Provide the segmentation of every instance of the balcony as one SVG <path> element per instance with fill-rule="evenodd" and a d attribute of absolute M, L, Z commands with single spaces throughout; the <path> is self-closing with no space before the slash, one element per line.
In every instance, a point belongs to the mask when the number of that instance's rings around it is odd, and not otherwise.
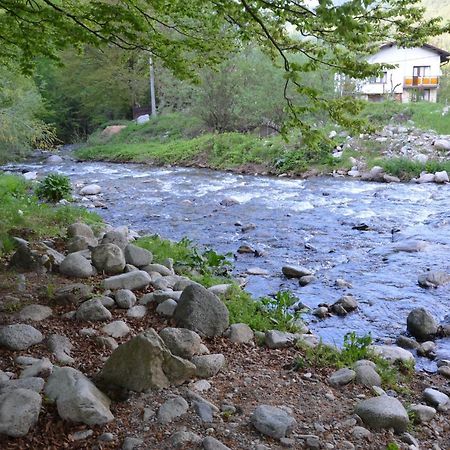
<path fill-rule="evenodd" d="M 409 88 L 424 87 L 424 88 L 431 87 L 437 87 L 439 84 L 439 77 L 437 76 L 411 76 L 409 77 L 405 77 L 404 80 L 404 86 L 405 88 Z"/>

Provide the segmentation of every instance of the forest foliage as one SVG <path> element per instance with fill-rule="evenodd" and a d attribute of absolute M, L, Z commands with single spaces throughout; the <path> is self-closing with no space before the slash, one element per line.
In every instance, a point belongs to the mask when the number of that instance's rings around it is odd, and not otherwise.
<path fill-rule="evenodd" d="M 149 105 L 149 56 L 153 59 L 156 76 L 158 113 L 185 112 L 199 120 L 206 129 L 222 132 L 251 130 L 263 126 L 279 131 L 297 127 L 308 142 L 316 146 L 322 137 L 323 124 L 332 122 L 357 130 L 362 124 L 357 115 L 362 106 L 355 98 L 335 96 L 333 81 L 336 72 L 359 78 L 378 73 L 382 67 L 367 64 L 364 57 L 389 37 L 405 45 L 417 45 L 449 28 L 436 20 L 434 10 L 423 20 L 420 0 L 376 0 L 336 2 L 326 0 L 297 2 L 252 0 L 190 1 L 151 1 L 140 0 L 113 2 L 99 0 L 76 2 L 6 0 L 0 2 L 0 61 L 7 65 L 0 72 L 0 111 L 2 122 L 0 133 L 0 158 L 23 154 L 27 149 L 49 144 L 54 138 L 53 129 L 62 142 L 81 141 L 103 123 L 131 119 L 133 107 Z M 450 98 L 448 84 L 443 83 L 442 100 Z M 446 15 L 446 4 L 438 12 Z"/>

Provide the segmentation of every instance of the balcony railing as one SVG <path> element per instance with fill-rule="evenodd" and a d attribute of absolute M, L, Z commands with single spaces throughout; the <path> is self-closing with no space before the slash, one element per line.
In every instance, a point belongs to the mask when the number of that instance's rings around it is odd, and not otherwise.
<path fill-rule="evenodd" d="M 421 87 L 437 87 L 439 84 L 439 77 L 437 76 L 413 76 L 409 77 L 405 77 L 404 80 L 404 87 L 408 88 Z"/>

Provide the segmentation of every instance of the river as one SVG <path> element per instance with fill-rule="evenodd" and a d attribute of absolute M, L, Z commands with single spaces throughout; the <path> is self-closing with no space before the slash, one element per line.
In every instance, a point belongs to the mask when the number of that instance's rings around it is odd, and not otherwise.
<path fill-rule="evenodd" d="M 346 293 L 354 294 L 359 303 L 359 310 L 344 317 L 335 316 L 320 321 L 307 313 L 305 317 L 311 329 L 325 341 L 341 344 L 346 331 L 355 330 L 361 335 L 370 332 L 376 341 L 391 342 L 406 329 L 406 318 L 411 309 L 422 306 L 428 309 L 439 321 L 450 320 L 450 285 L 431 290 L 418 287 L 417 276 L 427 270 L 441 270 L 450 272 L 450 185 L 383 184 L 328 177 L 305 180 L 242 175 L 201 169 L 173 168 L 155 168 L 143 165 L 87 162 L 79 163 L 66 159 L 56 166 L 33 163 L 10 166 L 11 171 L 25 169 L 43 174 L 54 171 L 68 175 L 73 183 L 98 183 L 103 189 L 102 200 L 109 208 L 95 210 L 111 225 L 128 225 L 131 229 L 148 234 L 157 233 L 164 237 L 178 240 L 186 236 L 198 244 L 210 246 L 221 253 L 235 252 L 241 244 L 248 244 L 262 251 L 265 256 L 237 255 L 234 274 L 244 274 L 249 267 L 257 267 L 268 271 L 269 276 L 248 276 L 247 290 L 258 298 L 285 288 L 295 293 L 303 304 L 313 309 L 320 303 L 333 303 Z M 303 265 L 315 271 L 318 280 L 302 288 L 297 281 L 285 279 L 281 274 L 281 267 L 286 264 Z M 424 241 L 426 248 L 419 252 L 393 251 L 399 242 Z M 437 340 L 437 357 L 450 359 L 450 338 Z M 334 285 L 337 278 L 348 280 L 353 287 L 345 290 Z M 232 206 L 223 206 L 219 203 L 230 196 L 240 202 Z M 433 370 L 435 365 L 422 357 L 419 361 L 421 367 Z M 254 224 L 255 228 L 243 233 L 237 224 Z"/>

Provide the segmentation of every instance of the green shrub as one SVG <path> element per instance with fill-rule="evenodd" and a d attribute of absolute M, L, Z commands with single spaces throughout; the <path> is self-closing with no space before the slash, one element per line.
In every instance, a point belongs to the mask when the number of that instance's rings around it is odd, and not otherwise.
<path fill-rule="evenodd" d="M 98 229 L 102 223 L 99 216 L 84 209 L 71 206 L 55 206 L 39 202 L 36 196 L 32 193 L 31 184 L 27 182 L 21 177 L 17 176 L 0 174 L 0 254 L 9 252 L 15 247 L 11 236 L 33 237 L 37 238 L 61 236 L 65 231 L 65 227 L 74 222 L 80 220 Z"/>
<path fill-rule="evenodd" d="M 49 174 L 41 181 L 36 191 L 37 196 L 42 199 L 55 203 L 63 199 L 67 199 L 70 195 L 72 190 L 70 180 L 67 176 L 59 174 Z"/>
<path fill-rule="evenodd" d="M 231 264 L 228 259 L 229 255 L 222 255 L 211 249 L 207 249 L 202 251 L 194 245 L 192 241 L 185 237 L 178 242 L 175 242 L 163 239 L 157 235 L 143 237 L 137 240 L 135 244 L 152 252 L 155 261 L 161 263 L 168 258 L 173 258 L 177 272 L 182 273 L 187 273 L 193 271 L 197 272 L 200 276 L 227 276 Z"/>

